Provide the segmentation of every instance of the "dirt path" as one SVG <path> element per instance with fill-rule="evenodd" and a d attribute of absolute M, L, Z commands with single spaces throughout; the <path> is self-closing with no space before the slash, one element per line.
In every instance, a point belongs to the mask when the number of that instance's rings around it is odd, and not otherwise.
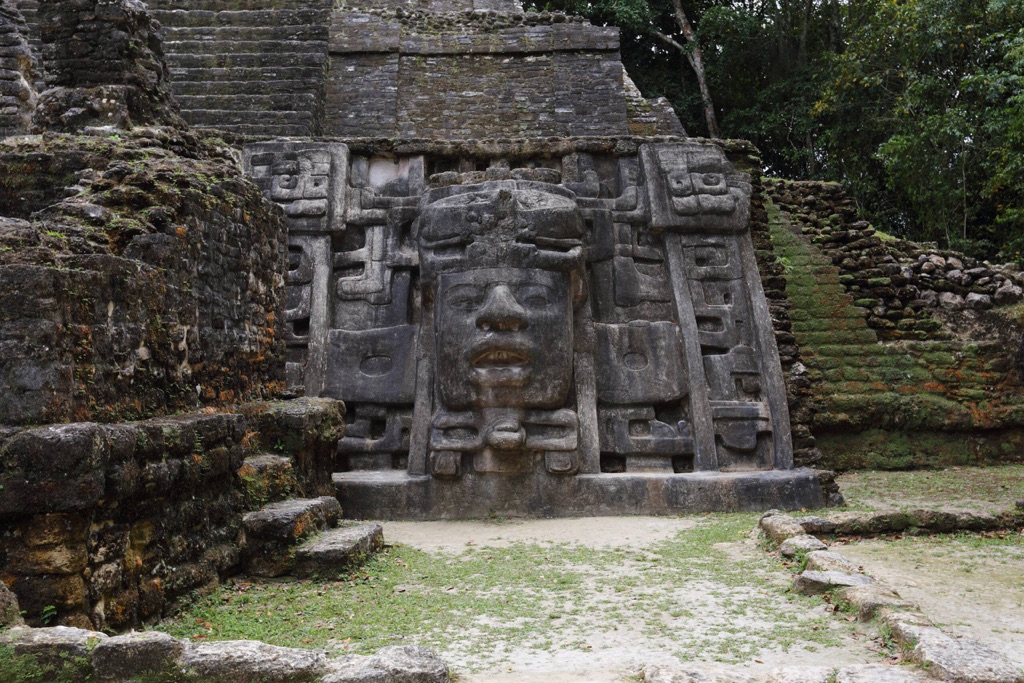
<path fill-rule="evenodd" d="M 1001 651 L 1018 665 L 1024 667 L 1024 541 L 1006 544 L 995 542 L 985 543 L 977 538 L 936 537 L 888 541 L 875 539 L 853 542 L 836 548 L 844 555 L 865 566 L 874 577 L 895 588 L 902 596 L 919 604 L 925 614 L 951 635 L 972 637 Z"/>
<path fill-rule="evenodd" d="M 579 565 L 571 567 L 581 581 L 567 605 L 558 593 L 538 594 L 537 611 L 551 613 L 545 623 L 531 622 L 529 637 L 501 640 L 485 653 L 471 646 L 474 634 L 466 632 L 464 641 L 440 648 L 439 654 L 453 665 L 465 682 L 523 683 L 542 679 L 547 683 L 616 683 L 630 680 L 644 664 L 678 665 L 686 661 L 727 661 L 767 669 L 784 665 L 837 665 L 879 661 L 871 630 L 833 615 L 825 604 L 788 594 L 789 575 L 776 565 L 745 530 L 753 528 L 754 518 L 744 518 L 729 542 L 715 542 L 719 517 L 690 517 L 674 518 L 635 517 L 487 522 L 386 522 L 385 539 L 456 560 L 464 554 L 519 547 L 546 548 L 583 553 Z"/>

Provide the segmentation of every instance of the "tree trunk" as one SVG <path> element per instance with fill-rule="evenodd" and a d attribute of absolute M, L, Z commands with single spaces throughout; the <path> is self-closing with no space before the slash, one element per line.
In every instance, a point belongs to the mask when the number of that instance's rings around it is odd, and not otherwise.
<path fill-rule="evenodd" d="M 689 45 L 689 49 L 684 51 L 687 60 L 695 74 L 698 82 L 709 138 L 719 138 L 719 130 L 713 102 L 705 74 L 702 52 L 698 39 L 682 5 L 682 0 L 673 0 L 673 5 L 675 12 L 676 24 Z"/>

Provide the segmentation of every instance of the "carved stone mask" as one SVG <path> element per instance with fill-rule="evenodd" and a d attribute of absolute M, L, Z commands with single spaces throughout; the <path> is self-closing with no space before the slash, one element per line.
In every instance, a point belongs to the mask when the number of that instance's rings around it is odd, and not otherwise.
<path fill-rule="evenodd" d="M 510 268 L 489 268 L 442 274 L 439 279 L 435 319 L 437 334 L 437 364 L 442 398 L 448 407 L 455 410 L 503 406 L 554 409 L 565 404 L 572 378 L 572 304 L 569 284 L 570 274 L 534 269 Z"/>
<path fill-rule="evenodd" d="M 583 223 L 572 194 L 561 188 L 534 183 L 507 181 L 447 190 L 449 196 L 429 197 L 421 215 L 418 230 L 423 278 L 435 288 L 436 369 L 441 397 L 449 411 L 499 407 L 553 409 L 565 406 L 572 382 L 573 335 L 572 316 L 574 298 L 581 282 Z"/>

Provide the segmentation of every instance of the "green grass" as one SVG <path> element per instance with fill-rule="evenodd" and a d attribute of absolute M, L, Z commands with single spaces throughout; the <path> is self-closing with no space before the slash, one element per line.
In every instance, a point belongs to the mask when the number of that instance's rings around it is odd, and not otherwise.
<path fill-rule="evenodd" d="M 852 628 L 808 607 L 819 603 L 788 593 L 788 576 L 774 556 L 748 545 L 740 553 L 723 546 L 743 540 L 757 524 L 755 515 L 709 515 L 696 527 L 642 549 L 597 549 L 565 544 L 517 544 L 500 548 L 480 547 L 453 554 L 433 554 L 402 546 L 390 547 L 344 581 L 232 581 L 159 628 L 179 637 L 222 639 L 250 638 L 284 646 L 328 648 L 337 652 L 367 653 L 386 645 L 414 643 L 429 646 L 475 669 L 499 663 L 511 649 L 590 651 L 591 641 L 625 628 L 643 634 L 684 660 L 747 661 L 764 649 L 817 648 L 839 645 L 841 630 Z"/>
<path fill-rule="evenodd" d="M 896 508 L 946 506 L 977 508 L 1012 508 L 1016 500 L 1024 499 L 1024 464 L 986 467 L 953 467 L 939 470 L 887 471 L 850 471 L 839 476 L 838 481 L 848 504 L 856 508 Z"/>

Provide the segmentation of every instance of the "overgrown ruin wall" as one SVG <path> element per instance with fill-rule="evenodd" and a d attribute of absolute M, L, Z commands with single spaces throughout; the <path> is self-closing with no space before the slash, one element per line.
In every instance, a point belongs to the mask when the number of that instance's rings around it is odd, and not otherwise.
<path fill-rule="evenodd" d="M 340 403 L 324 399 L 241 406 L 238 413 L 205 413 L 119 424 L 78 423 L 32 428 L 0 428 L 0 581 L 12 587 L 30 625 L 58 624 L 103 630 L 122 630 L 158 620 L 179 597 L 208 589 L 237 569 L 246 544 L 240 515 L 263 504 L 273 483 L 262 482 L 259 470 L 247 465 L 246 457 L 266 448 L 289 458 L 288 476 L 293 482 L 285 493 L 303 496 L 332 495 L 333 489 L 329 476 L 336 441 L 343 432 Z"/>
<path fill-rule="evenodd" d="M 44 137 L 0 144 L 0 236 L 0 378 L 8 389 L 0 395 L 0 423 L 23 424 L 89 419 L 114 420 L 150 416 L 210 404 L 218 405 L 271 395 L 277 386 L 281 296 L 285 259 L 280 213 L 234 167 L 226 149 L 202 143 L 191 134 L 141 129 L 118 137 Z"/>
<path fill-rule="evenodd" d="M 791 409 L 795 423 L 804 422 L 811 432 L 809 445 L 817 447 L 820 465 L 834 468 L 866 467 L 895 468 L 1020 461 L 1024 436 L 1024 399 L 1021 295 L 1024 276 L 1015 265 L 994 265 L 883 235 L 858 217 L 854 204 L 837 184 L 775 181 L 765 184 L 772 214 L 772 238 L 785 270 L 793 336 L 800 361 L 790 369 Z M 794 424 L 794 444 L 800 440 L 801 425 Z"/>

